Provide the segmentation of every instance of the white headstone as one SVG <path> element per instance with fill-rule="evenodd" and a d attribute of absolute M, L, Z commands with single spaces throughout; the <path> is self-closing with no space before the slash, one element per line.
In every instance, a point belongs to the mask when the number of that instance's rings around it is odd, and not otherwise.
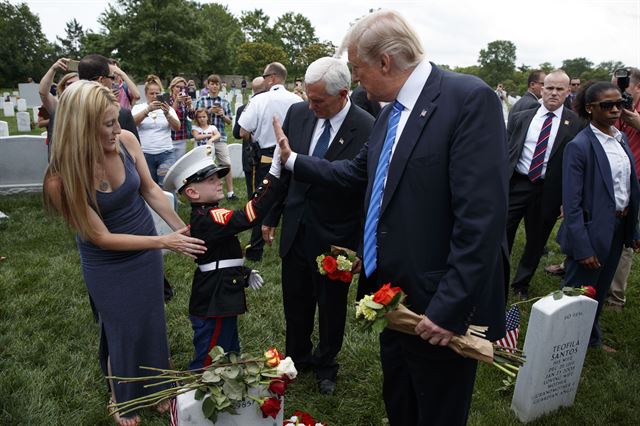
<path fill-rule="evenodd" d="M 3 98 L 6 98 L 10 96 L 10 93 L 8 92 L 3 92 Z"/>
<path fill-rule="evenodd" d="M 255 400 L 250 399 L 237 403 L 235 407 L 237 414 L 223 413 L 219 414 L 215 426 L 282 426 L 284 419 L 284 398 L 281 398 L 282 404 L 279 412 L 275 419 L 271 417 L 263 418 L 258 404 Z M 179 395 L 176 400 L 176 404 L 179 426 L 211 426 L 215 425 L 211 421 L 204 417 L 202 410 L 202 401 L 195 400 L 195 391 L 192 391 Z"/>
<path fill-rule="evenodd" d="M 4 220 L 9 218 L 9 216 L 4 213 L 1 210 L 0 213 L 0 221 Z"/>
<path fill-rule="evenodd" d="M 150 212 L 151 212 L 155 227 L 158 235 L 165 235 L 169 234 L 173 232 L 172 228 L 156 213 L 153 209 L 149 207 Z M 164 191 L 164 194 L 167 198 L 171 206 L 175 209 L 176 207 L 174 194 L 166 191 Z M 169 253 L 169 250 L 163 250 L 163 254 Z"/>
<path fill-rule="evenodd" d="M 9 102 L 5 102 L 3 108 L 3 112 L 5 117 L 10 117 L 15 116 L 14 104 L 12 102 L 8 101 Z"/>
<path fill-rule="evenodd" d="M 33 107 L 32 110 L 33 122 L 37 124 L 38 118 L 39 107 Z"/>
<path fill-rule="evenodd" d="M 23 112 L 27 110 L 27 103 L 25 99 L 20 98 L 20 99 L 17 100 L 17 110 L 21 112 Z"/>
<path fill-rule="evenodd" d="M 229 153 L 231 161 L 231 172 L 233 177 L 235 178 L 244 176 L 242 165 L 242 144 L 238 143 L 229 143 L 228 146 Z"/>
<path fill-rule="evenodd" d="M 0 137 L 7 136 L 9 136 L 8 123 L 4 121 L 0 121 Z"/>
<path fill-rule="evenodd" d="M 14 91 L 13 90 L 12 95 L 17 97 L 18 95 L 19 97 L 19 91 Z"/>
<path fill-rule="evenodd" d="M 0 97 L 0 109 L 4 109 L 5 100 L 3 96 L 1 99 Z"/>
<path fill-rule="evenodd" d="M 534 304 L 528 324 L 524 350 L 526 362 L 519 372 L 517 378 L 511 406 L 521 421 L 528 422 L 563 406 L 571 406 L 574 401 L 588 345 L 597 306 L 597 301 L 584 296 L 565 296 L 555 301 L 552 296 L 547 296 Z"/>
<path fill-rule="evenodd" d="M 41 105 L 41 100 L 39 94 L 39 85 L 35 83 L 21 83 L 17 86 L 19 86 L 19 97 L 25 99 L 27 103 L 27 107 L 35 107 Z"/>
<path fill-rule="evenodd" d="M 14 106 L 17 105 L 17 97 L 15 96 L 10 96 L 9 99 Z"/>
<path fill-rule="evenodd" d="M 31 121 L 30 116 L 28 112 L 21 111 L 16 114 L 17 120 L 17 127 L 19 132 L 30 132 L 31 130 Z"/>

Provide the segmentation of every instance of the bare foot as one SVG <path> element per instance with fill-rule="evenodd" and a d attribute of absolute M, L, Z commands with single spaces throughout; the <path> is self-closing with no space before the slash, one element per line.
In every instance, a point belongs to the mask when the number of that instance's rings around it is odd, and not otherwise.
<path fill-rule="evenodd" d="M 114 410 L 111 400 L 108 406 L 109 415 L 113 417 L 114 420 L 118 426 L 138 426 L 141 422 L 141 418 L 137 415 L 131 417 L 127 417 L 121 416 L 116 412 Z"/>

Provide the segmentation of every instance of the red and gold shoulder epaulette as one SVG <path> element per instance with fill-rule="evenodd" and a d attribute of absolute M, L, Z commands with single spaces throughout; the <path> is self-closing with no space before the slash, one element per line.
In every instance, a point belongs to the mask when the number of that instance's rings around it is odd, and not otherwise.
<path fill-rule="evenodd" d="M 215 208 L 210 210 L 210 213 L 214 222 L 223 225 L 227 225 L 234 211 L 223 208 Z"/>

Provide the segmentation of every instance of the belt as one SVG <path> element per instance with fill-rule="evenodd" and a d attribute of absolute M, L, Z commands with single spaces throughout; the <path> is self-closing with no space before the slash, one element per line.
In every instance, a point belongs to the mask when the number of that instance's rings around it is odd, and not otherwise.
<path fill-rule="evenodd" d="M 240 258 L 238 259 L 230 259 L 220 260 L 204 264 L 198 265 L 198 268 L 203 272 L 215 271 L 215 270 L 233 267 L 244 266 L 244 259 Z"/>
<path fill-rule="evenodd" d="M 626 217 L 628 213 L 628 207 L 627 207 L 620 211 L 616 211 L 615 213 L 616 217 Z"/>

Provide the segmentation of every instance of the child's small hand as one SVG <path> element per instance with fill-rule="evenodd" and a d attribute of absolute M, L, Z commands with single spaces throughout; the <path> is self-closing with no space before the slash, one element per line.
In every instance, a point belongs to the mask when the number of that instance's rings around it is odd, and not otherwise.
<path fill-rule="evenodd" d="M 262 286 L 264 282 L 262 278 L 259 274 L 257 270 L 252 270 L 249 276 L 248 281 L 249 287 L 253 289 L 254 290 L 259 290 Z"/>

